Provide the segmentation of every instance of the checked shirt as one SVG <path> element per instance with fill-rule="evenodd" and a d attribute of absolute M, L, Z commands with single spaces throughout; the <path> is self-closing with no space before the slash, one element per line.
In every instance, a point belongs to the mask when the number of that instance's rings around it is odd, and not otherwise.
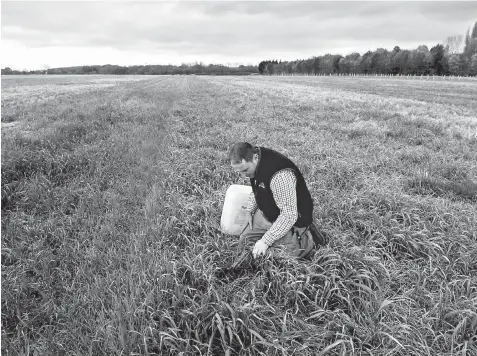
<path fill-rule="evenodd" d="M 262 239 L 269 247 L 276 241 L 286 235 L 288 231 L 292 228 L 298 218 L 298 213 L 296 187 L 296 178 L 293 171 L 286 169 L 276 172 L 270 182 L 270 186 L 276 205 L 280 210 L 280 214 L 269 230 L 264 235 Z M 253 215 L 256 211 L 258 207 L 253 192 L 250 196 L 248 204 L 248 209 Z"/>

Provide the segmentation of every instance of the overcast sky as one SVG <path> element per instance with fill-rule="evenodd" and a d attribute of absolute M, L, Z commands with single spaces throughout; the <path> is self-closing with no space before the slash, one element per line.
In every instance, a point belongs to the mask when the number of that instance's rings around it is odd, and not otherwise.
<path fill-rule="evenodd" d="M 404 49 L 412 49 L 423 43 L 430 48 L 451 35 L 464 35 L 469 27 L 477 20 L 477 2 L 386 2 L 382 1 L 366 2 L 308 2 L 286 1 L 248 2 L 226 1 L 219 2 L 203 1 L 184 2 L 172 1 L 167 2 L 59 1 L 48 2 L 38 1 L 1 1 L 1 66 L 16 69 L 43 69 L 46 65 L 52 68 L 66 66 L 115 64 L 119 65 L 154 64 L 175 64 L 201 62 L 205 64 L 218 63 L 227 65 L 254 64 L 266 59 L 297 60 L 328 53 L 345 55 L 354 52 L 362 53 L 379 48 L 391 49 L 397 45 Z"/>

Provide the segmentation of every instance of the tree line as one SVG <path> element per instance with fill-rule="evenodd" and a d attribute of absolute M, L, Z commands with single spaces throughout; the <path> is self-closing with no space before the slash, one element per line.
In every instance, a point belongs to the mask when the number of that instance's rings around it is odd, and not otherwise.
<path fill-rule="evenodd" d="M 195 64 L 183 64 L 179 66 L 169 65 L 137 65 L 131 66 L 105 65 L 79 66 L 27 71 L 26 70 L 18 71 L 7 67 L 1 70 L 1 75 L 26 74 L 74 74 L 78 75 L 87 74 L 103 74 L 126 75 L 216 75 L 243 75 L 258 74 L 258 67 L 253 65 L 241 65 L 237 67 L 231 67 L 219 64 L 213 64 L 205 65 L 200 62 Z"/>
<path fill-rule="evenodd" d="M 401 49 L 398 45 L 391 51 L 379 47 L 374 52 L 369 51 L 362 55 L 358 53 L 353 53 L 346 56 L 329 54 L 310 58 L 304 60 L 288 61 L 266 60 L 259 63 L 258 70 L 260 74 L 277 75 L 305 74 L 312 75 L 322 75 L 337 74 L 350 75 L 354 74 L 377 75 L 434 75 L 477 76 L 477 71 L 477 21 L 473 27 L 472 31 L 467 31 L 464 43 L 463 36 L 448 36 L 445 45 L 438 44 L 429 50 L 427 46 L 422 45 L 413 50 Z"/>
<path fill-rule="evenodd" d="M 424 45 L 412 50 L 402 49 L 396 45 L 392 51 L 381 48 L 363 54 L 355 53 L 344 56 L 337 54 L 331 54 L 292 61 L 265 60 L 260 62 L 258 66 L 253 65 L 233 67 L 217 64 L 204 65 L 203 63 L 183 64 L 179 66 L 169 65 L 136 65 L 132 66 L 102 65 L 66 67 L 29 71 L 18 71 L 7 67 L 1 70 L 1 75 L 18 74 L 96 74 L 135 75 L 246 75 L 254 74 L 283 75 L 301 74 L 314 75 L 342 74 L 347 75 L 354 74 L 377 75 L 432 75 L 477 76 L 477 21 L 473 27 L 472 31 L 468 30 L 464 40 L 463 36 L 449 36 L 446 40 L 446 45 L 438 44 L 430 49 Z"/>

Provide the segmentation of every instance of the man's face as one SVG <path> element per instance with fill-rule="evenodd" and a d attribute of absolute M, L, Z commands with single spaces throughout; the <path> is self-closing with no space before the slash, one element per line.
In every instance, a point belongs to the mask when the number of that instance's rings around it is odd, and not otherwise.
<path fill-rule="evenodd" d="M 243 158 L 241 162 L 237 163 L 231 162 L 231 166 L 234 171 L 238 173 L 243 177 L 252 178 L 254 178 L 255 174 L 255 172 L 258 160 L 258 156 L 255 155 L 252 160 L 251 162 L 247 162 Z"/>

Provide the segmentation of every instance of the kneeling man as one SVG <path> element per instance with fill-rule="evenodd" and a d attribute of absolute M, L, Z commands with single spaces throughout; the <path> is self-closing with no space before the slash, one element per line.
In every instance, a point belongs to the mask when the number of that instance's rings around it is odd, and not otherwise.
<path fill-rule="evenodd" d="M 240 142 L 233 145 L 228 152 L 232 168 L 243 176 L 249 178 L 253 192 L 250 197 L 248 208 L 249 214 L 248 223 L 240 237 L 241 242 L 253 247 L 253 257 L 262 256 L 269 248 L 272 253 L 282 251 L 292 256 L 299 257 L 307 257 L 314 247 L 313 238 L 309 232 L 309 228 L 312 224 L 313 201 L 302 174 L 295 164 L 289 159 L 277 151 L 263 147 L 255 147 L 246 142 Z"/>

